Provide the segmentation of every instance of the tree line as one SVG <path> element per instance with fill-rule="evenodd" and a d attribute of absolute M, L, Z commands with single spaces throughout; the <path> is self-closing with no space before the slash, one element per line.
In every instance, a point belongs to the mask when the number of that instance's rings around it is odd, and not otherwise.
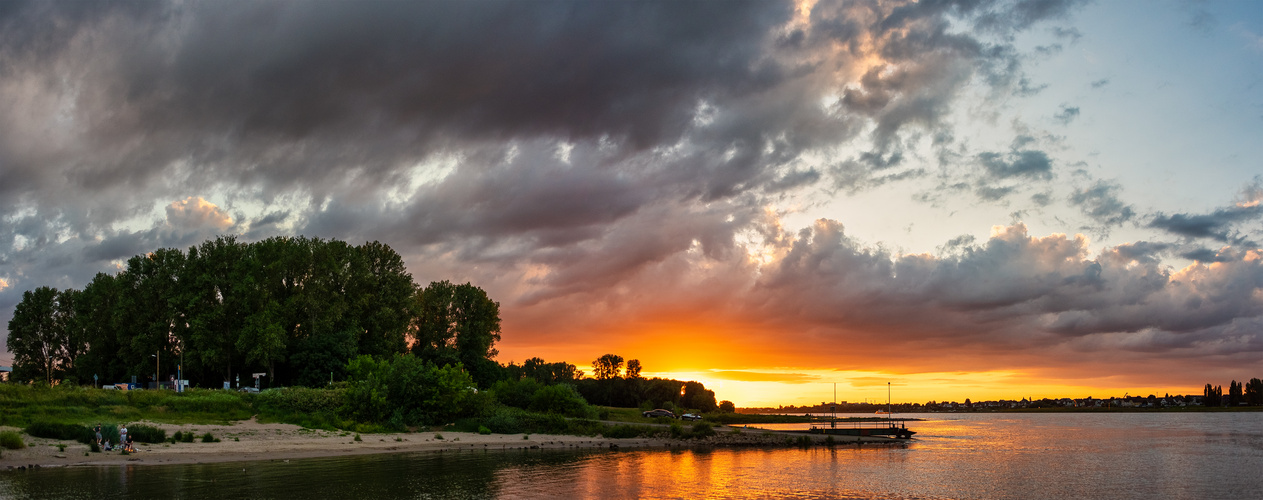
<path fill-rule="evenodd" d="M 1203 405 L 1209 407 L 1218 407 L 1222 406 L 1233 407 L 1244 405 L 1253 406 L 1263 406 L 1263 379 L 1253 378 L 1248 382 L 1243 383 L 1231 380 L 1228 395 L 1224 395 L 1222 386 L 1213 386 L 1209 383 L 1204 387 L 1203 400 Z"/>
<path fill-rule="evenodd" d="M 529 380 L 541 388 L 562 385 L 573 387 L 588 403 L 612 406 L 666 405 L 709 411 L 716 409 L 714 393 L 697 382 L 641 377 L 639 360 L 629 360 L 623 372 L 623 358 L 609 353 L 593 362 L 595 378 L 589 378 L 573 364 L 531 358 L 520 364 L 497 364 L 495 343 L 501 340 L 499 305 L 477 286 L 436 280 L 423 288 L 414 282 L 398 253 L 379 241 L 354 246 L 341 241 L 299 237 L 276 237 L 249 244 L 225 235 L 184 250 L 170 248 L 132 257 L 117 274 L 99 273 L 82 290 L 41 287 L 25 292 L 9 324 L 8 347 L 14 356 L 12 381 L 51 383 L 117 383 L 131 380 L 161 381 L 175 375 L 177 365 L 193 386 L 221 387 L 223 382 L 249 382 L 250 373 L 266 373 L 266 386 L 323 387 L 334 381 L 351 380 L 353 388 L 370 376 L 443 381 L 452 391 L 472 386 L 487 390 L 502 381 L 512 383 Z M 375 418 L 401 419 L 365 402 L 357 406 Z M 420 389 L 391 384 L 402 399 Z M 501 386 L 502 390 L 535 394 L 536 388 Z M 540 398 L 563 394 L 551 389 L 540 393 Z M 403 415 L 404 421 L 419 421 L 419 417 Z M 364 398 L 381 388 L 374 386 Z"/>
<path fill-rule="evenodd" d="M 41 287 L 25 292 L 9 323 L 8 350 L 14 354 L 13 380 L 80 383 L 167 379 L 182 365 L 184 378 L 196 386 L 217 387 L 253 373 L 267 373 L 267 384 L 317 386 L 346 378 L 348 361 L 362 355 L 381 357 L 408 352 L 438 365 L 462 363 L 474 378 L 488 383 L 497 377 L 493 344 L 500 339 L 498 305 L 476 286 L 439 281 L 422 288 L 414 283 L 400 256 L 387 245 L 373 241 L 356 247 L 342 241 L 300 237 L 278 237 L 247 244 L 226 235 L 183 250 L 169 248 L 131 257 L 117 274 L 99 273 L 82 290 Z"/>

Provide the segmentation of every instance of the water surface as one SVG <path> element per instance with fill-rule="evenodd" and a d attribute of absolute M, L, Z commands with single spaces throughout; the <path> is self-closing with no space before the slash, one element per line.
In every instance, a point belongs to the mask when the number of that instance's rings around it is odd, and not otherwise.
<path fill-rule="evenodd" d="M 423 453 L 223 464 L 44 469 L 22 473 L 0 473 L 0 498 L 176 498 L 199 499 L 246 498 L 723 498 L 1111 498 L 1253 498 L 1263 487 L 1263 413 L 1061 413 L 1015 414 L 908 414 L 928 420 L 908 424 L 919 432 L 917 439 L 905 445 L 795 449 L 638 450 L 615 452 L 532 450 Z M 792 428 L 794 423 L 767 427 Z"/>

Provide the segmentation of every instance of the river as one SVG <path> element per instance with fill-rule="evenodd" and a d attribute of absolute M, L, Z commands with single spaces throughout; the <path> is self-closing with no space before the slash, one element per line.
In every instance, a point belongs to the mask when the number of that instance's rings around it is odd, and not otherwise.
<path fill-rule="evenodd" d="M 908 423 L 918 438 L 902 445 L 756 449 L 672 450 L 661 449 L 589 452 L 532 450 L 425 453 L 197 465 L 48 468 L 26 472 L 0 472 L 0 498 L 41 499 L 183 498 L 188 499 L 276 498 L 686 498 L 905 498 L 910 499 L 1125 498 L 1263 498 L 1263 413 L 986 413 L 902 415 L 927 420 Z"/>

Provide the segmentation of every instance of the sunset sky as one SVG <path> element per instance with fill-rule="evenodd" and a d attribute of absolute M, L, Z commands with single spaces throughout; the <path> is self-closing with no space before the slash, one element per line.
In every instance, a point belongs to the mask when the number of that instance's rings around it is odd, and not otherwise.
<path fill-rule="evenodd" d="M 899 1 L 759 2 L 482 1 L 472 2 L 0 2 L 0 327 L 6 326 L 23 292 L 43 285 L 80 288 L 98 271 L 114 272 L 128 257 L 163 247 L 186 248 L 223 233 L 250 241 L 288 234 L 386 243 L 403 255 L 416 282 L 471 281 L 502 304 L 500 362 L 536 357 L 585 366 L 606 352 L 641 360 L 647 375 L 697 379 L 739 406 L 817 403 L 828 400 L 884 400 L 891 381 L 896 401 L 1198 393 L 1203 384 L 1263 377 L 1263 10 L 1258 2 Z"/>

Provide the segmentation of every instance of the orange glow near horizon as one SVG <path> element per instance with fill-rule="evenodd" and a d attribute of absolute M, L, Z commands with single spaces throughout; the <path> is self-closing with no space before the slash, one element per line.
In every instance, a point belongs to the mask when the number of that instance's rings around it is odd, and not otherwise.
<path fill-rule="evenodd" d="M 973 401 L 1092 397 L 1097 398 L 1175 394 L 1201 394 L 1201 385 L 1168 384 L 1156 379 L 1143 386 L 1135 382 L 1149 378 L 1106 375 L 1079 378 L 1065 373 L 1095 373 L 1087 369 L 1059 371 L 1017 370 L 942 371 L 946 364 L 976 366 L 976 360 L 955 356 L 949 363 L 927 364 L 912 357 L 882 358 L 880 351 L 866 356 L 869 347 L 857 343 L 846 358 L 797 343 L 773 342 L 767 339 L 786 337 L 758 331 L 766 326 L 743 325 L 716 320 L 687 322 L 651 321 L 620 325 L 585 344 L 576 342 L 499 345 L 502 364 L 538 356 L 550 362 L 565 361 L 574 364 L 590 377 L 592 361 L 606 352 L 641 361 L 645 378 L 661 377 L 700 382 L 715 393 L 717 401 L 730 400 L 738 407 L 765 407 L 813 405 L 832 400 L 835 381 L 838 401 L 857 402 L 886 402 L 886 383 L 891 382 L 893 403 L 925 403 L 929 401 Z M 848 366 L 844 371 L 820 365 Z"/>

